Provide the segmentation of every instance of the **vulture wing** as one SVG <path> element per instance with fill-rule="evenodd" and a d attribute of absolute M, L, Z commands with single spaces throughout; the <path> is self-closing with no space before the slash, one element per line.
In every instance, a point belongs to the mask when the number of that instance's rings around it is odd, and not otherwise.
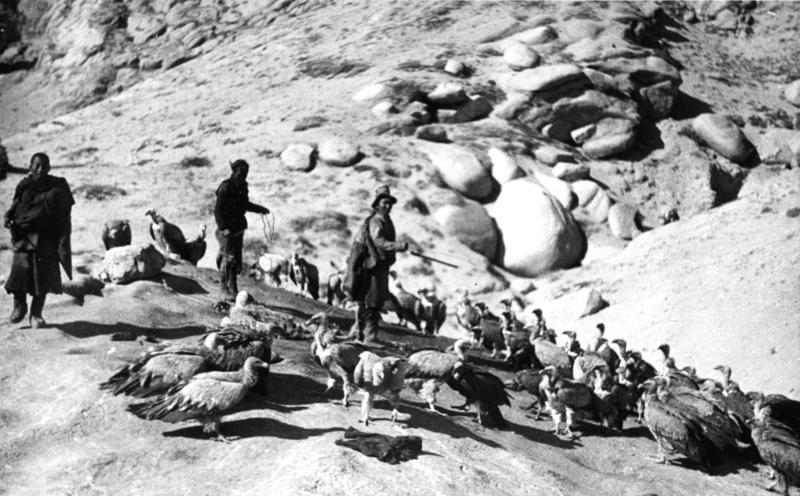
<path fill-rule="evenodd" d="M 780 473 L 788 475 L 790 479 L 800 479 L 800 441 L 798 433 L 785 424 L 770 418 L 765 418 L 756 422 L 752 431 L 753 440 L 763 460 Z"/>
<path fill-rule="evenodd" d="M 600 355 L 594 352 L 587 352 L 583 355 L 576 358 L 572 368 L 573 372 L 573 379 L 581 382 L 585 384 L 590 385 L 594 379 L 592 371 L 597 368 L 609 373 L 609 365 Z"/>
<path fill-rule="evenodd" d="M 125 394 L 137 397 L 145 397 L 162 393 L 180 382 L 208 369 L 210 364 L 208 350 L 193 347 L 185 348 L 170 347 L 162 351 L 149 354 L 134 364 L 124 367 L 105 382 L 100 385 L 100 389 L 110 389 L 114 395 Z"/>
<path fill-rule="evenodd" d="M 770 406 L 770 417 L 784 424 L 795 431 L 796 433 L 800 433 L 800 401 L 790 399 L 782 395 L 769 395 L 764 398 L 762 407 Z"/>
<path fill-rule="evenodd" d="M 510 397 L 506 391 L 504 383 L 496 376 L 488 372 L 477 371 L 472 374 L 465 375 L 476 400 L 497 405 L 505 404 L 510 406 Z"/>
<path fill-rule="evenodd" d="M 180 228 L 174 224 L 169 223 L 165 221 L 162 225 L 162 234 L 167 247 L 169 248 L 172 253 L 181 254 L 185 253 L 186 244 L 186 240 Z"/>
<path fill-rule="evenodd" d="M 157 419 L 167 422 L 176 422 L 203 417 L 219 416 L 240 402 L 246 395 L 248 388 L 238 380 L 218 380 L 214 374 L 226 374 L 218 372 L 200 375 L 170 390 L 166 395 L 151 403 L 142 404 L 129 406 L 129 410 L 142 418 L 149 420 Z M 229 374 L 239 374 L 235 372 Z"/>
<path fill-rule="evenodd" d="M 545 339 L 536 339 L 534 343 L 534 352 L 536 357 L 544 367 L 555 366 L 560 376 L 570 370 L 571 364 L 569 356 L 565 350 L 555 344 L 550 342 Z"/>
<path fill-rule="evenodd" d="M 405 377 L 412 378 L 435 379 L 445 380 L 452 373 L 454 366 L 458 363 L 459 358 L 452 354 L 436 350 L 423 350 L 414 353 L 408 357 L 408 369 Z"/>
<path fill-rule="evenodd" d="M 268 362 L 270 361 L 272 339 L 264 333 L 252 330 L 227 329 L 217 332 L 223 343 L 215 352 L 213 361 L 214 367 L 222 370 L 231 371 L 240 369 L 247 358 L 253 356 Z"/>
<path fill-rule="evenodd" d="M 646 423 L 653 436 L 669 449 L 680 453 L 696 463 L 707 465 L 708 458 L 701 435 L 693 419 L 680 410 L 653 397 L 646 399 L 646 407 L 644 417 Z"/>
<path fill-rule="evenodd" d="M 592 407 L 594 403 L 594 393 L 590 387 L 582 383 L 574 382 L 559 381 L 556 385 L 556 397 L 565 405 L 573 409 L 588 409 Z"/>

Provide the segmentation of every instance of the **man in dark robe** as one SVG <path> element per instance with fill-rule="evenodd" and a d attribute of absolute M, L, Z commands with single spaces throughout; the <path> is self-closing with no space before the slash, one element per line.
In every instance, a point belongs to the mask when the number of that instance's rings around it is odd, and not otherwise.
<path fill-rule="evenodd" d="M 37 153 L 32 156 L 28 175 L 17 185 L 11 206 L 4 216 L 4 226 L 11 231 L 13 255 L 11 271 L 5 286 L 6 291 L 14 296 L 14 306 L 8 321 L 15 323 L 22 321 L 28 311 L 26 294 L 32 295 L 29 321 L 33 329 L 46 325 L 42 313 L 47 293 L 62 293 L 62 286 L 59 264 L 63 267 L 68 277 L 72 279 L 70 238 L 71 226 L 71 210 L 74 200 L 66 179 L 49 175 L 50 165 L 49 157 L 43 153 Z"/>
<path fill-rule="evenodd" d="M 249 170 L 249 164 L 245 161 L 240 159 L 231 164 L 232 173 L 230 177 L 221 183 L 216 192 L 215 217 L 217 225 L 216 236 L 220 246 L 217 258 L 217 265 L 219 269 L 221 282 L 220 284 L 222 293 L 229 298 L 234 298 L 238 292 L 237 277 L 242 265 L 243 235 L 248 226 L 244 213 L 248 211 L 263 214 L 269 214 L 268 208 L 249 202 L 248 184 L 246 180 Z"/>
<path fill-rule="evenodd" d="M 400 243 L 396 241 L 395 227 L 390 217 L 391 208 L 398 200 L 390 194 L 389 186 L 381 186 L 377 190 L 372 206 L 373 211 L 365 221 L 355 238 L 349 259 L 345 283 L 352 299 L 358 303 L 356 322 L 353 329 L 359 340 L 367 342 L 377 342 L 381 310 L 389 294 L 388 284 L 390 267 L 396 262 L 396 252 L 405 252 L 408 248 L 408 243 Z"/>

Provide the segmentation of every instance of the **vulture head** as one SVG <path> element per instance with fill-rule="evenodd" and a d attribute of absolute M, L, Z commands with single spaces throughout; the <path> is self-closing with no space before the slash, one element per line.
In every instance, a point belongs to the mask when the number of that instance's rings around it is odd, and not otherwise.
<path fill-rule="evenodd" d="M 669 345 L 665 343 L 660 345 L 656 348 L 662 353 L 665 358 L 669 358 L 671 349 Z"/>
<path fill-rule="evenodd" d="M 458 362 L 453 369 L 452 376 L 454 380 L 459 381 L 465 376 L 471 373 L 472 369 L 466 364 L 462 362 Z"/>
<path fill-rule="evenodd" d="M 160 215 L 156 212 L 156 210 L 151 208 L 146 211 L 145 216 L 150 216 L 154 223 L 155 222 L 159 222 L 162 220 Z"/>
<path fill-rule="evenodd" d="M 206 236 L 207 226 L 204 224 L 203 224 L 200 229 L 200 231 L 198 239 L 200 240 L 204 240 Z"/>

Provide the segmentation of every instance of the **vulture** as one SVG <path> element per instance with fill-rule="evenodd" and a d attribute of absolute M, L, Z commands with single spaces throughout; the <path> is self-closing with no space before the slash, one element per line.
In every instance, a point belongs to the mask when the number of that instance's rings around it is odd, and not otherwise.
<path fill-rule="evenodd" d="M 200 373 L 178 384 L 161 396 L 151 401 L 129 405 L 128 410 L 144 420 L 160 420 L 173 423 L 188 420 L 195 419 L 201 422 L 204 433 L 215 436 L 216 440 L 227 441 L 220 431 L 221 417 L 228 411 L 244 399 L 248 390 L 258 382 L 258 369 L 269 369 L 269 365 L 257 357 L 249 357 L 238 371 L 227 372 L 217 371 Z"/>
<path fill-rule="evenodd" d="M 488 309 L 484 303 L 479 302 L 475 305 L 481 313 L 481 317 L 477 326 L 472 328 L 472 332 L 475 340 L 483 345 L 485 349 L 491 351 L 492 358 L 496 357 L 498 353 L 506 349 L 501 320 L 492 314 Z"/>
<path fill-rule="evenodd" d="M 305 324 L 310 325 L 316 322 L 318 326 L 311 344 L 311 354 L 317 363 L 326 370 L 328 377 L 326 385 L 326 394 L 332 390 L 338 379 L 343 382 L 343 398 L 342 402 L 344 406 L 349 406 L 349 395 L 353 388 L 353 375 L 360 358 L 360 354 L 366 350 L 362 345 L 350 342 L 332 343 L 332 332 L 328 331 L 328 317 L 326 313 L 318 313 L 311 317 Z"/>
<path fill-rule="evenodd" d="M 413 294 L 405 290 L 400 282 L 395 279 L 394 284 L 395 288 L 394 292 L 390 291 L 387 299 L 384 305 L 384 310 L 395 312 L 399 321 L 399 325 L 404 325 L 408 322 L 411 322 L 419 333 L 423 333 L 422 323 L 424 323 L 426 318 L 425 310 L 419 298 Z"/>
<path fill-rule="evenodd" d="M 540 388 L 545 397 L 546 405 L 551 414 L 555 425 L 554 432 L 557 434 L 561 433 L 561 421 L 565 419 L 565 427 L 563 434 L 573 437 L 571 428 L 574 424 L 575 414 L 579 412 L 589 414 L 592 418 L 599 419 L 601 423 L 610 424 L 608 419 L 609 413 L 600 399 L 594 392 L 591 387 L 581 383 L 559 377 L 557 370 L 553 365 L 544 369 L 546 376 L 542 381 Z"/>
<path fill-rule="evenodd" d="M 481 318 L 481 313 L 479 309 L 472 305 L 470 300 L 466 291 L 465 291 L 455 310 L 456 320 L 460 327 L 470 333 L 471 333 L 473 328 L 479 325 Z"/>
<path fill-rule="evenodd" d="M 664 372 L 661 373 L 662 377 L 666 378 L 669 384 L 669 387 L 680 387 L 690 389 L 698 389 L 698 386 L 696 382 L 690 375 L 683 371 L 678 370 L 675 364 L 674 359 L 670 357 L 665 360 L 664 365 Z"/>
<path fill-rule="evenodd" d="M 579 341 L 577 341 L 577 334 L 573 331 L 563 331 L 561 335 L 565 335 L 567 339 L 563 346 L 564 349 L 570 357 L 570 358 L 574 360 L 578 357 L 582 355 L 584 352 Z"/>
<path fill-rule="evenodd" d="M 291 280 L 301 291 L 306 292 L 315 300 L 319 299 L 319 273 L 318 268 L 296 253 L 293 253 L 289 261 L 290 266 L 289 271 L 289 276 Z"/>
<path fill-rule="evenodd" d="M 574 362 L 572 368 L 572 376 L 573 380 L 589 385 L 593 384 L 595 377 L 595 371 L 610 375 L 611 370 L 607 362 L 600 355 L 595 352 L 586 352 L 581 356 L 577 357 Z"/>
<path fill-rule="evenodd" d="M 214 370 L 229 371 L 239 370 L 249 357 L 256 357 L 269 364 L 272 354 L 273 330 L 267 325 L 258 325 L 254 328 L 244 325 L 230 324 L 222 328 L 212 332 L 202 339 L 206 339 L 211 335 L 216 335 L 216 346 L 212 365 Z M 268 377 L 269 368 L 257 371 L 258 379 L 254 388 L 259 394 L 267 394 L 267 388 L 266 382 Z"/>
<path fill-rule="evenodd" d="M 536 407 L 537 409 L 534 419 L 539 420 L 542 409 L 545 404 L 545 397 L 544 393 L 541 389 L 541 385 L 547 374 L 540 370 L 525 369 L 515 373 L 514 377 L 506 384 L 507 389 L 518 391 L 524 390 L 534 396 L 535 400 L 532 404 L 524 409 L 529 410 Z"/>
<path fill-rule="evenodd" d="M 344 275 L 344 271 L 338 268 L 335 263 L 331 261 L 330 264 L 332 268 L 333 272 L 330 273 L 327 280 L 327 304 L 330 306 L 339 305 L 343 304 L 347 297 L 343 289 Z"/>
<path fill-rule="evenodd" d="M 186 245 L 186 240 L 180 228 L 174 224 L 168 222 L 153 209 L 149 209 L 144 216 L 150 216 L 152 221 L 149 229 L 152 239 L 156 241 L 159 249 L 167 256 L 174 255 L 180 257 L 185 253 Z"/>
<path fill-rule="evenodd" d="M 210 333 L 205 338 L 203 344 L 199 346 L 177 345 L 169 346 L 159 351 L 150 352 L 135 363 L 124 367 L 111 376 L 108 380 L 100 384 L 100 389 L 109 390 L 116 395 L 123 394 L 141 398 L 161 394 L 180 382 L 200 373 L 212 369 L 213 363 L 213 351 L 219 342 L 219 336 L 215 333 Z"/>
<path fill-rule="evenodd" d="M 754 404 L 754 417 L 749 421 L 753 441 L 762 459 L 772 468 L 776 476 L 776 481 L 767 488 L 770 490 L 777 488 L 781 494 L 788 495 L 788 488 L 791 483 L 797 484 L 800 479 L 800 424 L 800 402 L 778 395 L 770 395 L 766 397 L 757 399 Z"/>
<path fill-rule="evenodd" d="M 361 420 L 365 426 L 369 425 L 369 416 L 375 396 L 380 395 L 388 399 L 392 406 L 391 422 L 395 422 L 398 414 L 399 394 L 403 387 L 405 376 L 408 366 L 408 362 L 398 357 L 381 357 L 369 351 L 365 351 L 360 354 L 353 376 L 354 384 L 363 392 L 362 407 L 362 416 Z"/>
<path fill-rule="evenodd" d="M 551 366 L 555 368 L 558 374 L 565 377 L 569 376 L 572 364 L 568 353 L 562 348 L 545 338 L 532 336 L 531 343 L 533 345 L 535 357 L 538 363 L 539 368 L 545 368 Z"/>
<path fill-rule="evenodd" d="M 106 250 L 115 247 L 126 246 L 131 244 L 132 237 L 129 222 L 126 218 L 125 220 L 116 219 L 116 220 L 107 221 L 104 225 L 101 237 Z"/>
<path fill-rule="evenodd" d="M 436 296 L 433 292 L 424 288 L 417 291 L 420 297 L 420 301 L 425 311 L 425 323 L 424 330 L 429 335 L 437 334 L 446 320 L 447 310 L 446 304 Z"/>
<path fill-rule="evenodd" d="M 197 265 L 200 259 L 202 259 L 206 252 L 207 244 L 205 240 L 206 234 L 206 225 L 202 225 L 197 238 L 186 243 L 185 246 L 184 252 L 180 254 L 181 258 L 189 262 L 193 265 Z"/>
<path fill-rule="evenodd" d="M 414 390 L 421 398 L 427 402 L 432 412 L 438 413 L 434 405 L 437 393 L 441 385 L 452 378 L 454 370 L 464 363 L 458 355 L 430 349 L 417 351 L 407 358 L 408 366 L 405 377 L 406 384 Z"/>
<path fill-rule="evenodd" d="M 657 442 L 660 456 L 658 460 L 662 463 L 669 463 L 668 454 L 677 452 L 707 469 L 720 461 L 724 452 L 737 447 L 734 435 L 728 430 L 730 418 L 725 419 L 725 414 L 719 411 L 716 406 L 696 391 L 691 391 L 702 396 L 685 395 L 688 390 L 681 388 L 671 389 L 667 380 L 660 378 L 649 382 L 644 398 L 644 417 L 645 423 Z"/>
<path fill-rule="evenodd" d="M 504 383 L 496 376 L 488 372 L 476 371 L 465 364 L 461 364 L 453 372 L 452 376 L 447 382 L 448 386 L 463 396 L 466 400 L 464 405 L 455 408 L 464 409 L 470 404 L 477 403 L 478 409 L 478 421 L 482 426 L 492 428 L 505 428 L 507 424 L 499 409 L 500 405 L 510 405 L 510 398 L 505 389 Z"/>

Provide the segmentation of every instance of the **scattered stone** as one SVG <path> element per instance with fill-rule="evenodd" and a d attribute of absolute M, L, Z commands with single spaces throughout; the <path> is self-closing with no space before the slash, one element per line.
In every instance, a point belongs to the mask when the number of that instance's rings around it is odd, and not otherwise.
<path fill-rule="evenodd" d="M 463 123 L 472 121 L 482 119 L 490 115 L 493 109 L 492 105 L 487 98 L 480 96 L 475 96 L 468 101 L 460 105 L 455 109 L 456 111 L 449 122 L 456 123 Z"/>
<path fill-rule="evenodd" d="M 392 102 L 388 100 L 383 100 L 374 105 L 371 109 L 371 113 L 376 117 L 382 119 L 387 119 L 392 115 L 398 113 L 398 110 Z"/>
<path fill-rule="evenodd" d="M 754 147 L 738 127 L 729 117 L 719 114 L 706 113 L 698 116 L 692 121 L 692 129 L 703 142 L 718 153 L 732 161 L 741 164 L 747 163 L 753 157 Z"/>
<path fill-rule="evenodd" d="M 416 138 L 429 141 L 441 143 L 450 143 L 445 127 L 440 125 L 433 124 L 419 127 L 415 133 Z"/>
<path fill-rule="evenodd" d="M 497 230 L 494 221 L 488 214 L 482 205 L 472 201 L 468 201 L 462 206 L 449 205 L 439 208 L 434 214 L 434 219 L 443 227 L 445 232 L 455 237 L 462 243 L 474 251 L 483 255 L 492 261 L 496 254 L 498 239 Z"/>
<path fill-rule="evenodd" d="M 637 220 L 639 213 L 635 206 L 625 203 L 616 203 L 610 207 L 608 215 L 608 223 L 613 235 L 624 240 L 629 240 L 633 238 L 635 234 L 639 232 L 637 225 Z"/>
<path fill-rule="evenodd" d="M 516 92 L 510 92 L 506 94 L 506 100 L 495 107 L 492 115 L 501 119 L 510 120 L 516 118 L 519 112 L 529 103 L 530 99 L 527 94 Z"/>
<path fill-rule="evenodd" d="M 574 197 L 570 183 L 553 176 L 540 172 L 534 172 L 533 176 L 533 180 L 543 187 L 552 196 L 567 210 L 571 210 L 573 206 L 573 199 Z"/>
<path fill-rule="evenodd" d="M 491 147 L 488 151 L 488 156 L 492 163 L 491 173 L 495 180 L 501 185 L 525 175 L 524 171 L 520 168 L 513 156 L 497 147 Z"/>
<path fill-rule="evenodd" d="M 134 44 L 139 45 L 144 43 L 156 37 L 163 35 L 166 31 L 167 25 L 155 17 L 138 12 L 133 12 L 127 19 L 127 24 L 126 28 Z"/>
<path fill-rule="evenodd" d="M 496 201 L 485 208 L 497 223 L 501 238 L 498 262 L 513 274 L 524 277 L 534 277 L 550 270 L 572 267 L 580 263 L 586 251 L 586 237 L 569 213 L 540 185 L 523 178 L 512 181 L 504 185 Z"/>
<path fill-rule="evenodd" d="M 514 40 L 531 45 L 546 43 L 558 37 L 558 35 L 554 29 L 548 25 L 549 26 L 540 26 L 514 34 L 511 38 Z"/>
<path fill-rule="evenodd" d="M 574 157 L 570 152 L 548 145 L 535 149 L 534 154 L 536 159 L 548 165 L 553 165 L 559 162 L 574 162 Z"/>
<path fill-rule="evenodd" d="M 448 107 L 461 104 L 469 100 L 469 98 L 461 85 L 454 83 L 442 83 L 428 93 L 427 97 L 431 104 L 438 107 Z"/>
<path fill-rule="evenodd" d="M 665 81 L 652 85 L 638 89 L 643 112 L 656 120 L 660 120 L 665 118 L 671 113 L 675 98 L 678 92 L 678 86 L 671 81 Z"/>
<path fill-rule="evenodd" d="M 572 141 L 579 145 L 583 143 L 594 136 L 596 129 L 596 124 L 588 124 L 588 125 L 572 130 L 570 134 Z"/>
<path fill-rule="evenodd" d="M 526 45 L 521 43 L 515 43 L 517 44 L 512 44 L 504 51 L 503 58 L 506 63 L 512 70 L 522 70 L 536 66 L 539 62 L 540 58 L 538 54 Z"/>
<path fill-rule="evenodd" d="M 366 86 L 353 95 L 352 100 L 359 103 L 368 103 L 381 100 L 388 99 L 392 96 L 393 92 L 392 88 L 388 84 L 378 83 Z"/>
<path fill-rule="evenodd" d="M 455 76 L 464 76 L 468 71 L 467 65 L 460 61 L 453 59 L 449 59 L 445 64 L 444 71 Z"/>
<path fill-rule="evenodd" d="M 104 282 L 123 284 L 136 280 L 154 277 L 162 270 L 166 263 L 164 256 L 151 244 L 143 245 L 139 244 L 112 248 L 106 251 L 103 261 L 93 267 L 91 273 L 94 278 Z"/>
<path fill-rule="evenodd" d="M 573 213 L 574 216 L 579 219 L 585 219 L 593 223 L 599 224 L 605 222 L 608 217 L 609 210 L 611 206 L 611 201 L 607 193 L 596 182 L 589 180 L 579 180 L 571 183 L 572 190 L 575 194 L 577 198 L 577 206 Z"/>
<path fill-rule="evenodd" d="M 799 216 L 800 216 L 800 208 L 796 207 L 792 207 L 786 211 L 786 216 L 790 218 L 795 218 Z"/>
<path fill-rule="evenodd" d="M 797 80 L 787 85 L 784 92 L 784 96 L 788 102 L 795 106 L 800 107 L 800 80 Z"/>
<path fill-rule="evenodd" d="M 334 166 L 343 167 L 352 165 L 359 161 L 362 155 L 358 146 L 338 137 L 333 137 L 320 143 L 318 147 L 318 159 L 329 165 Z"/>
<path fill-rule="evenodd" d="M 557 64 L 555 65 L 549 65 L 523 70 L 510 79 L 509 84 L 511 89 L 523 92 L 540 92 L 549 90 L 580 78 L 586 78 L 580 67 L 570 64 Z"/>
<path fill-rule="evenodd" d="M 555 165 L 552 170 L 553 176 L 567 182 L 572 182 L 589 178 L 590 174 L 590 169 L 588 164 L 580 163 L 560 162 Z"/>
<path fill-rule="evenodd" d="M 605 308 L 609 305 L 607 301 L 604 300 L 599 292 L 593 288 L 583 288 L 577 291 L 576 297 L 583 303 L 579 308 L 584 308 L 579 317 L 583 317 L 594 314 Z"/>
<path fill-rule="evenodd" d="M 294 143 L 289 145 L 280 155 L 280 159 L 285 166 L 291 170 L 296 170 L 306 172 L 312 170 L 316 164 L 317 152 L 314 146 L 303 143 Z"/>
<path fill-rule="evenodd" d="M 581 148 L 588 157 L 595 158 L 604 158 L 618 155 L 630 149 L 635 144 L 635 134 L 631 131 L 627 133 L 605 136 L 596 137 L 584 143 Z"/>
<path fill-rule="evenodd" d="M 455 145 L 443 145 L 430 143 L 424 149 L 428 154 L 431 161 L 447 186 L 469 198 L 476 200 L 484 200 L 490 196 L 493 189 L 491 177 L 481 164 L 473 152 L 468 149 Z"/>
<path fill-rule="evenodd" d="M 437 118 L 440 123 L 455 123 L 456 116 L 457 112 L 455 109 L 438 109 L 437 112 Z"/>

